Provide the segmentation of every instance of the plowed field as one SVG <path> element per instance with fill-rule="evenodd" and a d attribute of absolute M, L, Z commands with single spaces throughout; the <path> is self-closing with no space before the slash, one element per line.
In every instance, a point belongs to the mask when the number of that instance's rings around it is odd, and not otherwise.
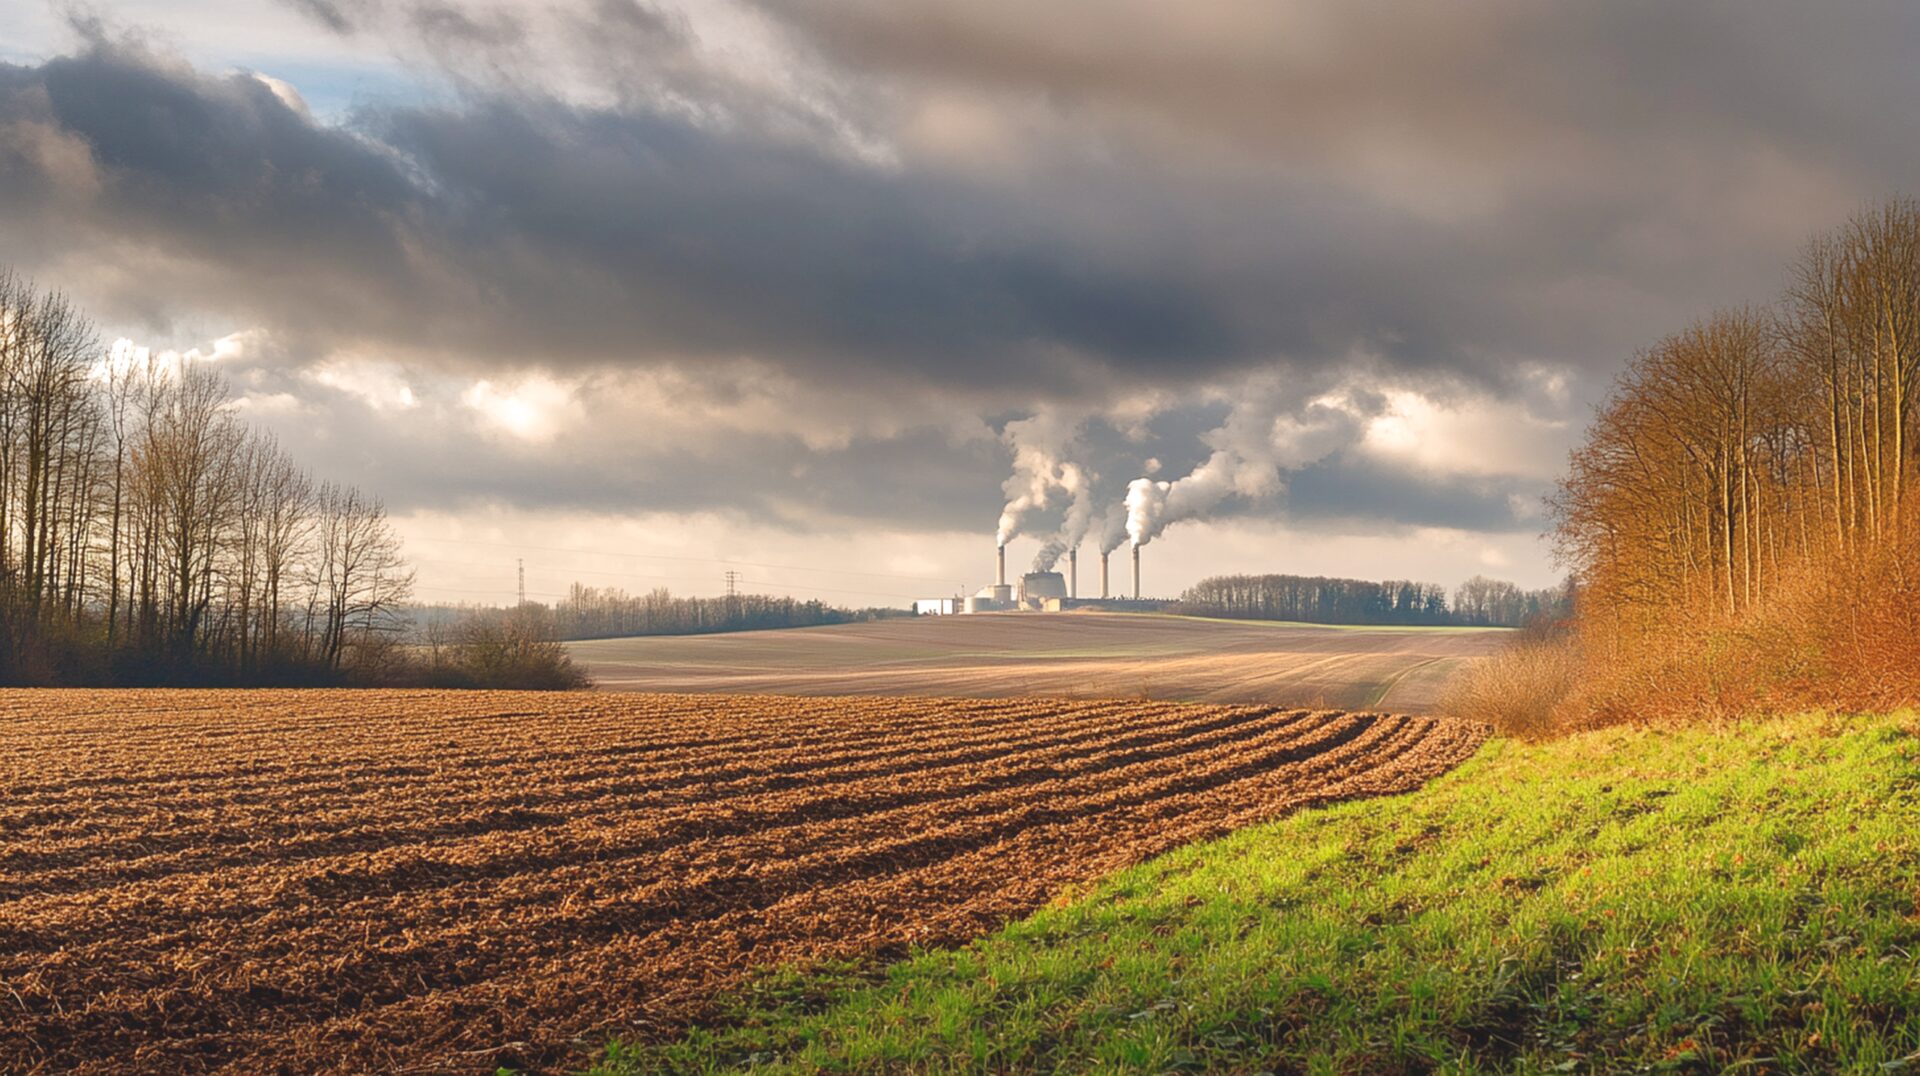
<path fill-rule="evenodd" d="M 708 635 L 600 639 L 567 644 L 605 690 L 852 695 L 1121 697 L 1413 713 L 1431 712 L 1446 682 L 1458 669 L 1497 650 L 1512 634 L 1505 629 L 1339 627 L 1146 615 L 1073 612 L 907 618 L 815 628 Z"/>
<path fill-rule="evenodd" d="M 561 1069 L 581 1064 L 611 1034 L 643 1039 L 702 1016 L 713 993 L 757 965 L 801 958 L 899 953 L 914 943 L 959 943 L 1044 902 L 1062 888 L 1186 842 L 1327 800 L 1411 789 L 1463 759 L 1483 737 L 1477 726 L 1395 716 L 1139 702 L 400 692 L 0 692 L 0 756 L 8 762 L 0 822 L 0 1070 L 489 1070 L 498 1063 Z"/>

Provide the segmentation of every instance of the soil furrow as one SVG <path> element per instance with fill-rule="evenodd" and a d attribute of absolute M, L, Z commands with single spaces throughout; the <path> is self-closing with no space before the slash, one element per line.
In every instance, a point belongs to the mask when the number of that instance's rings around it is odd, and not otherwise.
<path fill-rule="evenodd" d="M 562 1071 L 581 1066 L 604 1035 L 662 1035 L 706 1014 L 715 993 L 765 964 L 830 957 L 878 959 L 915 945 L 960 943 L 1080 882 L 1178 845 L 1318 802 L 1412 789 L 1474 751 L 1483 729 L 1423 719 L 1149 702 L 306 691 L 234 692 L 0 691 L 0 748 L 16 765 L 0 819 L 0 1056 L 21 1067 L 102 1072 L 488 1070 L 501 1063 Z"/>

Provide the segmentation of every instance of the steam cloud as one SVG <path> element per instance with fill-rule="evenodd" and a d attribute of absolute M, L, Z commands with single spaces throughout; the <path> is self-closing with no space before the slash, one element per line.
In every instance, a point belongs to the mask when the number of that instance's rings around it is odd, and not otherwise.
<path fill-rule="evenodd" d="M 1003 546 L 1020 534 L 1024 519 L 1032 511 L 1045 508 L 1051 503 L 1054 492 L 1065 487 L 1064 469 L 1071 466 L 1062 459 L 1075 438 L 1079 422 L 1044 407 L 1028 418 L 1009 422 L 1002 433 L 1002 439 L 1013 452 L 1013 470 L 1002 486 L 1008 498 L 1000 517 L 997 529 L 997 544 Z"/>
<path fill-rule="evenodd" d="M 1134 547 L 1147 545 L 1173 523 L 1206 516 L 1228 498 L 1236 495 L 1251 500 L 1277 496 L 1283 489 L 1285 472 L 1300 469 L 1357 439 L 1373 409 L 1362 406 L 1350 396 L 1322 396 L 1297 407 L 1280 386 L 1272 383 L 1236 404 L 1224 424 L 1202 438 L 1215 451 L 1188 475 L 1170 481 L 1141 477 L 1130 482 L 1124 501 L 1124 534 Z"/>
<path fill-rule="evenodd" d="M 1061 535 L 1056 534 L 1045 541 L 1034 559 L 1031 570 L 1035 572 L 1050 571 L 1070 547 Z"/>
<path fill-rule="evenodd" d="M 1102 554 L 1111 553 L 1127 540 L 1127 526 L 1128 512 L 1123 504 L 1111 506 L 1101 519 L 1099 548 Z"/>
<path fill-rule="evenodd" d="M 1060 529 L 1042 545 L 1034 560 L 1032 571 L 1050 571 L 1065 553 L 1081 544 L 1091 529 L 1095 507 L 1093 486 L 1097 477 L 1078 464 L 1066 461 L 1059 469 L 1060 487 L 1069 499 Z"/>
<path fill-rule="evenodd" d="M 1121 501 L 1100 512 L 1095 501 L 1096 473 L 1071 457 L 1079 452 L 1081 422 L 1046 408 L 1007 425 L 1001 438 L 1013 451 L 1015 466 L 1002 486 L 1008 498 L 999 521 L 997 540 L 1001 546 L 1020 534 L 1029 514 L 1066 501 L 1061 527 L 1043 542 L 1033 561 L 1033 571 L 1052 570 L 1064 554 L 1094 536 L 1103 555 L 1129 543 L 1136 547 L 1149 544 L 1174 523 L 1207 517 L 1232 497 L 1252 501 L 1276 497 L 1284 491 L 1287 475 L 1356 441 L 1383 404 L 1367 394 L 1344 391 L 1308 398 L 1273 377 L 1254 382 L 1238 398 L 1222 424 L 1201 438 L 1212 451 L 1206 460 L 1182 477 L 1157 480 L 1158 461 L 1146 461 L 1145 474 L 1129 483 Z"/>

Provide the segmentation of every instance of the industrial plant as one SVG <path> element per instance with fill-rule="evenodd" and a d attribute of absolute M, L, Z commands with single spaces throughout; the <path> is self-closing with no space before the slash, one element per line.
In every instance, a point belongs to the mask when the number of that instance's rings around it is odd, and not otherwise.
<path fill-rule="evenodd" d="M 1109 552 L 1101 552 L 1099 594 L 1097 599 L 1082 599 L 1078 589 L 1078 549 L 1069 550 L 1066 555 L 1067 571 L 1037 570 L 1024 573 L 1016 583 L 1008 583 L 1005 544 L 996 547 L 995 581 L 967 597 L 919 599 L 914 603 L 915 612 L 924 615 L 943 615 L 1000 612 L 1062 612 L 1081 604 L 1099 601 L 1139 601 L 1141 596 L 1139 546 L 1131 546 L 1131 595 L 1114 595 L 1110 589 Z"/>
<path fill-rule="evenodd" d="M 1064 457 L 1076 444 L 1078 426 L 1064 427 L 1037 417 L 1008 423 L 1003 436 L 1013 454 L 1014 471 L 1001 486 L 1007 497 L 996 527 L 994 582 L 966 596 L 916 600 L 915 611 L 922 614 L 1061 611 L 1079 606 L 1120 603 L 1137 609 L 1142 602 L 1140 551 L 1176 520 L 1192 518 L 1214 499 L 1194 495 L 1190 486 L 1214 487 L 1213 470 L 1203 467 L 1184 479 L 1169 482 L 1142 477 L 1128 484 L 1125 499 L 1109 502 L 1103 514 L 1099 509 L 1098 474 L 1081 462 Z M 1015 584 L 1007 580 L 1007 543 L 1023 535 L 1032 513 L 1048 511 L 1057 505 L 1061 506 L 1053 533 L 1044 535 L 1029 571 Z M 1078 586 L 1079 546 L 1091 542 L 1099 550 L 1099 597 L 1083 597 Z M 1131 558 L 1131 586 L 1127 593 L 1113 592 L 1110 556 L 1124 545 Z M 1065 574 L 1058 570 L 1064 557 Z"/>

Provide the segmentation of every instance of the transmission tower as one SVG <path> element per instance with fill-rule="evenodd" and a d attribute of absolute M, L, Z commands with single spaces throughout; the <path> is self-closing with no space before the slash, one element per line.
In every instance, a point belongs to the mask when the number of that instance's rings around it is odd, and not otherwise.
<path fill-rule="evenodd" d="M 725 578 L 727 589 L 727 595 L 729 599 L 737 597 L 737 586 L 739 579 L 739 572 L 735 570 L 729 570 L 725 572 Z"/>
<path fill-rule="evenodd" d="M 517 590 L 518 606 L 524 606 L 527 602 L 525 581 L 524 558 L 516 558 L 518 582 Z"/>

